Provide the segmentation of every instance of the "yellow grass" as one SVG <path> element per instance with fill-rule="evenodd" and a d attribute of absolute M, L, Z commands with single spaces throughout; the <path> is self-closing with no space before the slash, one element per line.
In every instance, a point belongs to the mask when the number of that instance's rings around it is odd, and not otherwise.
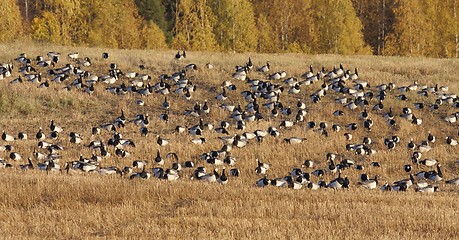
<path fill-rule="evenodd" d="M 438 159 L 442 164 L 446 180 L 459 176 L 457 160 L 459 148 L 446 145 L 444 139 L 448 135 L 457 137 L 457 125 L 447 124 L 442 118 L 457 111 L 444 105 L 436 112 L 414 110 L 415 114 L 423 119 L 422 126 L 415 126 L 398 117 L 398 128 L 388 128 L 382 116 L 388 108 L 379 113 L 370 113 L 375 123 L 372 133 L 365 131 L 357 117 L 361 110 L 351 112 L 333 102 L 339 95 L 331 92 L 318 104 L 312 104 L 309 95 L 317 89 L 321 83 L 303 87 L 299 96 L 281 95 L 282 102 L 295 108 L 296 98 L 302 98 L 309 105 L 305 121 L 324 121 L 344 125 L 353 122 L 360 124 L 352 141 L 346 142 L 343 134 L 346 130 L 324 137 L 300 124 L 290 129 L 282 129 L 280 138 L 267 137 L 263 143 L 250 142 L 246 147 L 231 151 L 242 174 L 240 178 L 230 178 L 227 185 L 210 184 L 190 179 L 193 170 L 184 170 L 178 182 L 166 182 L 155 179 L 143 180 L 131 180 L 117 176 L 100 176 L 94 173 L 80 174 L 50 173 L 18 170 L 19 164 L 25 164 L 37 143 L 34 137 L 40 126 L 49 134 L 49 121 L 53 119 L 65 129 L 56 142 L 63 146 L 61 165 L 65 162 L 77 160 L 80 154 L 89 158 L 93 150 L 69 143 L 68 133 L 75 131 L 82 134 L 84 145 L 95 139 L 108 140 L 112 135 L 104 130 L 100 136 L 91 136 L 91 127 L 111 122 L 124 110 L 129 120 L 136 115 L 148 113 L 151 117 L 150 129 L 152 133 L 146 138 L 140 136 L 139 127 L 131 124 L 120 130 L 125 138 L 133 139 L 137 146 L 128 150 L 133 154 L 127 159 L 112 157 L 103 160 L 101 166 L 127 167 L 136 159 L 152 160 L 156 154 L 156 133 L 170 140 L 171 144 L 161 148 L 161 153 L 176 152 L 181 161 L 192 160 L 212 171 L 213 167 L 199 160 L 200 154 L 221 148 L 220 135 L 212 131 L 204 132 L 209 142 L 199 147 L 190 143 L 192 137 L 185 134 L 179 135 L 174 132 L 175 125 L 191 126 L 198 123 L 199 118 L 182 116 L 183 111 L 192 108 L 196 101 L 209 100 L 212 110 L 203 120 L 218 126 L 221 119 L 228 119 L 229 113 L 222 110 L 214 98 L 220 91 L 220 83 L 230 79 L 235 65 L 243 65 L 250 55 L 256 67 L 270 61 L 274 71 L 285 70 L 289 76 L 300 76 L 312 63 L 317 71 L 323 64 L 328 70 L 341 62 L 347 68 L 359 67 L 360 78 L 369 82 L 373 88 L 380 83 L 395 82 L 397 87 L 417 81 L 421 84 L 449 86 L 450 92 L 458 93 L 457 60 L 443 59 L 290 54 L 244 54 L 189 52 L 186 60 L 177 62 L 173 58 L 175 51 L 118 50 L 18 44 L 14 45 L 0 45 L 0 63 L 10 62 L 23 51 L 33 60 L 37 54 L 45 56 L 48 51 L 58 51 L 65 55 L 72 51 L 78 51 L 81 57 L 89 56 L 94 64 L 87 69 L 99 75 L 106 74 L 109 63 L 116 62 L 123 72 L 138 71 L 152 75 L 152 84 L 159 81 L 157 76 L 164 73 L 171 74 L 189 63 L 197 63 L 199 70 L 190 74 L 198 89 L 190 102 L 175 94 L 168 95 L 171 106 L 170 122 L 166 123 L 159 121 L 160 107 L 164 97 L 156 93 L 146 98 L 131 94 L 115 96 L 105 91 L 106 84 L 97 84 L 95 93 L 90 96 L 75 89 L 69 92 L 63 90 L 64 84 L 51 83 L 49 89 L 37 89 L 35 84 L 29 83 L 10 85 L 9 81 L 19 75 L 0 81 L 0 128 L 15 136 L 20 131 L 27 132 L 30 140 L 13 142 L 16 151 L 23 155 L 24 160 L 12 163 L 16 169 L 0 169 L 0 230 L 5 238 L 86 238 L 101 237 L 166 239 L 285 239 L 315 238 L 348 239 L 457 239 L 459 216 L 456 205 L 458 194 L 457 187 L 447 186 L 444 182 L 438 183 L 440 191 L 433 194 L 416 193 L 413 189 L 402 193 L 363 189 L 357 185 L 360 172 L 354 169 L 345 170 L 351 182 L 350 190 L 335 191 L 323 189 L 318 191 L 285 189 L 270 187 L 259 189 L 254 184 L 260 177 L 254 173 L 256 157 L 271 164 L 268 174 L 268 178 L 283 177 L 294 167 L 300 167 L 305 159 L 313 159 L 317 168 L 326 168 L 325 154 L 329 152 L 344 154 L 365 167 L 365 171 L 372 176 L 380 174 L 382 183 L 407 178 L 402 165 L 410 163 L 410 153 L 405 147 L 411 137 L 417 143 L 426 139 L 429 130 L 438 138 L 432 150 L 422 157 Z M 360 157 L 345 151 L 345 143 L 360 143 L 363 136 L 371 136 L 378 154 L 368 157 Z M 407 106 L 414 109 L 413 103 L 419 101 L 433 101 L 435 97 L 421 98 L 415 92 L 405 93 L 411 101 L 401 102 L 394 97 L 400 93 L 395 91 L 387 95 L 386 106 L 392 105 L 396 114 L 400 114 L 401 108 Z M 264 121 L 248 123 L 245 131 L 266 130 L 270 126 L 278 127 L 281 120 L 295 118 L 280 116 L 273 120 L 263 108 Z M 242 82 L 232 80 L 239 90 L 230 93 L 228 103 L 246 105 L 240 93 L 248 87 Z M 382 140 L 396 134 L 403 140 L 395 150 L 388 152 Z M 297 145 L 286 145 L 281 139 L 294 136 L 307 138 L 307 142 Z M 337 108 L 346 112 L 344 117 L 334 117 L 333 113 Z M 377 161 L 383 165 L 380 169 L 369 167 L 371 161 Z M 106 51 L 110 53 L 110 60 L 103 61 L 100 54 Z M 215 70 L 203 69 L 207 62 L 213 63 Z M 136 99 L 144 99 L 145 107 L 134 104 Z M 250 77 L 265 79 L 262 74 L 250 73 Z M 326 182 L 335 179 L 337 175 L 325 175 Z M 148 68 L 142 72 L 136 67 L 142 63 Z M 3 152 L 0 157 L 7 160 L 9 153 Z M 431 169 L 419 166 L 414 172 Z M 165 167 L 171 167 L 171 160 L 167 158 Z M 230 133 L 240 133 L 232 125 Z"/>

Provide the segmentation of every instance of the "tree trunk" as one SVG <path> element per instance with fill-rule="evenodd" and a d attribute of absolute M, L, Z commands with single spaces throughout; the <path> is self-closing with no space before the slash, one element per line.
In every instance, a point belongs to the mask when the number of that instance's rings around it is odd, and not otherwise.
<path fill-rule="evenodd" d="M 457 25 L 458 27 L 457 18 L 457 11 L 456 6 L 457 0 L 454 0 L 453 3 L 453 11 L 454 25 L 455 43 L 455 57 L 458 58 L 459 54 L 459 39 Z"/>
<path fill-rule="evenodd" d="M 381 18 L 382 16 L 381 23 L 381 29 L 380 42 L 378 45 L 378 55 L 382 55 L 382 52 L 384 52 L 385 46 L 385 10 L 386 12 L 385 0 L 382 0 L 382 11 Z M 382 49 L 379 49 L 380 48 Z"/>
<path fill-rule="evenodd" d="M 28 0 L 25 0 L 25 19 L 27 23 L 29 22 L 28 13 Z"/>

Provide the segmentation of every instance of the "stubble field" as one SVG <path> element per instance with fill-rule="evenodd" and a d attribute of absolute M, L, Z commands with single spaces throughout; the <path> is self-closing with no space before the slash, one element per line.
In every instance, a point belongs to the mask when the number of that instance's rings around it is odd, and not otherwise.
<path fill-rule="evenodd" d="M 436 99 L 435 95 L 421 96 L 415 91 L 400 93 L 397 88 L 417 81 L 419 85 L 448 86 L 450 93 L 458 93 L 457 60 L 444 59 L 288 54 L 244 54 L 187 52 L 187 58 L 178 61 L 174 59 L 175 51 L 118 50 L 18 44 L 0 46 L 0 63 L 14 62 L 13 76 L 0 81 L 0 129 L 16 137 L 19 132 L 27 132 L 29 140 L 1 141 L 1 145 L 11 144 L 16 152 L 22 154 L 22 161 L 9 160 L 9 152 L 0 152 L 0 157 L 12 164 L 13 168 L 0 169 L 0 230 L 5 238 L 90 238 L 94 237 L 168 239 L 289 239 L 312 238 L 343 239 L 457 239 L 459 216 L 457 209 L 458 188 L 444 182 L 459 176 L 458 147 L 446 144 L 446 135 L 459 139 L 457 123 L 448 123 L 443 119 L 457 111 L 450 104 L 444 103 L 435 111 L 428 108 Z M 359 68 L 359 79 L 367 81 L 371 86 L 364 91 L 377 93 L 376 85 L 395 82 L 396 88 L 388 92 L 382 111 L 370 110 L 378 102 L 374 97 L 367 108 L 375 124 L 370 132 L 363 128 L 359 115 L 363 106 L 352 111 L 336 103 L 335 99 L 344 95 L 329 90 L 319 103 L 312 103 L 310 95 L 320 88 L 323 80 L 301 88 L 300 94 L 288 94 L 289 86 L 280 80 L 271 81 L 286 87 L 279 100 L 294 110 L 292 115 L 271 116 L 268 110 L 260 106 L 264 120 L 246 123 L 245 130 L 237 130 L 229 112 L 220 108 L 220 104 L 247 105 L 240 92 L 249 89 L 247 83 L 231 78 L 235 66 L 245 64 L 250 56 L 256 68 L 270 62 L 272 72 L 284 70 L 288 76 L 298 77 L 312 65 L 317 72 L 323 66 L 329 70 L 341 63 L 347 69 Z M 109 146 L 110 157 L 102 159 L 98 168 L 115 166 L 121 169 L 137 159 L 147 160 L 147 171 L 151 172 L 158 148 L 164 156 L 171 151 L 177 153 L 180 163 L 190 159 L 198 166 L 206 166 L 208 172 L 225 167 L 227 172 L 233 166 L 214 166 L 200 159 L 201 154 L 222 148 L 221 134 L 211 130 L 202 131 L 207 142 L 201 145 L 191 143 L 192 136 L 174 131 L 177 125 L 190 127 L 199 123 L 199 119 L 218 127 L 223 119 L 230 122 L 230 135 L 277 127 L 280 137 L 266 136 L 261 143 L 251 139 L 244 148 L 233 147 L 231 152 L 241 173 L 239 177 L 230 176 L 226 185 L 190 179 L 194 169 L 182 169 L 176 182 L 157 179 L 134 179 L 116 174 L 109 176 L 78 171 L 68 173 L 63 169 L 66 162 L 77 161 L 80 155 L 88 158 L 99 152 L 87 147 L 94 140 L 107 141 L 114 134 L 102 129 L 100 135 L 91 135 L 92 127 L 113 122 L 124 110 L 127 119 L 126 126 L 116 130 L 135 142 L 136 147 L 125 147 L 131 155 L 125 158 L 116 156 L 114 148 Z M 134 71 L 151 75 L 151 85 L 158 83 L 160 74 L 173 74 L 192 62 L 198 66 L 198 70 L 186 72 L 196 88 L 190 101 L 175 92 L 167 95 L 171 106 L 169 111 L 161 110 L 164 95 L 154 93 L 145 97 L 136 93 L 112 94 L 104 89 L 110 85 L 95 83 L 95 92 L 90 95 L 79 89 L 64 90 L 76 77 L 72 75 L 65 83 L 55 83 L 45 69 L 37 67 L 50 82 L 48 88 L 37 88 L 38 84 L 29 82 L 10 84 L 19 75 L 15 58 L 23 52 L 34 61 L 37 55 L 45 56 L 50 50 L 62 53 L 58 68 L 70 62 L 67 53 L 78 51 L 80 58 L 89 57 L 93 64 L 83 69 L 100 76 L 108 73 L 110 62 L 126 73 Z M 264 176 L 255 174 L 256 159 L 271 164 L 266 176 L 270 179 L 285 177 L 294 167 L 300 168 L 305 159 L 313 159 L 315 166 L 311 169 L 303 169 L 304 173 L 327 168 L 326 153 L 337 153 L 340 158 L 347 157 L 366 168 L 358 171 L 354 166 L 342 171 L 350 180 L 349 189 L 329 189 L 309 190 L 306 185 L 300 190 L 270 186 L 261 188 L 255 183 Z M 441 163 L 444 180 L 433 184 L 439 188 L 437 193 L 416 192 L 413 186 L 405 192 L 382 192 L 378 189 L 384 184 L 410 177 L 403 169 L 404 164 L 412 164 L 413 173 L 437 169 L 411 163 L 411 152 L 406 147 L 411 138 L 417 143 L 426 139 L 429 131 L 438 138 L 432 149 L 421 157 L 435 159 Z M 39 150 L 35 136 L 40 126 L 47 135 L 51 119 L 64 128 L 58 139 L 46 141 L 62 145 L 60 164 L 62 171 L 21 170 L 20 165 L 27 164 L 27 157 L 33 158 L 34 147 Z M 365 136 L 371 137 L 376 154 L 359 156 L 345 149 L 347 143 L 359 144 Z M 282 120 L 295 120 L 297 98 L 307 105 L 305 120 L 288 129 L 278 127 Z M 341 132 L 328 131 L 328 137 L 305 125 L 310 121 L 341 125 Z M 141 136 L 138 126 L 130 122 L 137 114 L 150 115 L 149 136 Z M 360 173 L 380 176 L 378 188 L 370 190 L 358 185 Z M 207 98 L 211 111 L 198 117 L 185 116 L 184 112 Z M 220 86 L 227 79 L 237 86 L 237 91 L 228 91 L 228 100 L 220 101 L 214 98 L 223 91 Z M 410 107 L 418 118 L 423 120 L 422 125 L 415 125 L 400 117 L 403 107 Z M 390 127 L 382 116 L 392 107 L 397 119 L 397 126 Z M 390 152 L 384 144 L 384 138 L 398 135 L 401 140 Z M 83 139 L 81 144 L 70 143 L 69 132 L 78 132 Z M 302 144 L 288 144 L 283 140 L 290 137 L 307 138 Z M 252 79 L 266 80 L 266 75 L 252 71 L 247 74 Z M 156 144 L 157 134 L 171 142 L 163 147 Z M 329 182 L 339 175 L 326 173 L 321 179 Z M 358 130 L 349 130 L 344 127 L 350 123 L 358 123 Z M 424 102 L 427 109 L 414 109 L 415 102 Z M 169 122 L 161 121 L 159 116 L 167 111 Z M 344 132 L 352 132 L 353 140 L 346 141 Z M 164 168 L 170 168 L 173 160 L 165 159 Z M 343 110 L 344 116 L 333 116 L 334 110 Z M 396 97 L 404 93 L 409 99 L 403 102 Z M 108 61 L 101 58 L 103 51 L 110 54 Z M 114 85 L 131 81 L 122 77 Z M 370 166 L 371 161 L 380 163 L 380 168 Z M 145 102 L 144 106 L 136 105 L 138 98 Z M 311 175 L 311 181 L 317 182 L 318 178 Z M 210 62 L 214 69 L 204 68 Z M 138 69 L 140 63 L 146 69 Z M 260 99 L 260 105 L 268 102 Z M 352 87 L 350 79 L 347 86 Z"/>

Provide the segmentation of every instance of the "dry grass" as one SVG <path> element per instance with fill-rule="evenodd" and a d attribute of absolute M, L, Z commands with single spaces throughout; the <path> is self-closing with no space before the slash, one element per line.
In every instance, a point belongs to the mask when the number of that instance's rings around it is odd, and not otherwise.
<path fill-rule="evenodd" d="M 364 136 L 372 136 L 377 154 L 370 157 L 359 157 L 345 152 L 344 131 L 333 133 L 327 138 L 307 129 L 303 123 L 282 131 L 279 138 L 266 138 L 264 143 L 250 142 L 246 148 L 236 149 L 232 152 L 242 173 L 241 178 L 230 178 L 228 185 L 222 186 L 190 180 L 191 171 L 183 171 L 178 182 L 166 182 L 154 179 L 137 180 L 94 174 L 46 174 L 37 170 L 24 172 L 17 169 L 1 169 L 0 174 L 0 219 L 3 219 L 0 229 L 4 237 L 69 238 L 107 237 L 132 238 L 243 238 L 268 239 L 330 238 L 409 239 L 416 238 L 455 239 L 457 235 L 459 215 L 456 209 L 457 189 L 439 182 L 440 192 L 431 195 L 416 193 L 411 189 L 405 193 L 370 191 L 357 187 L 359 171 L 352 169 L 346 172 L 351 181 L 351 189 L 342 191 L 320 190 L 316 192 L 303 189 L 298 191 L 270 187 L 259 190 L 254 184 L 260 177 L 253 173 L 256 157 L 270 163 L 269 177 L 283 177 L 293 167 L 299 167 L 305 159 L 313 159 L 318 168 L 326 168 L 325 156 L 327 152 L 342 153 L 364 165 L 370 175 L 380 174 L 384 183 L 408 177 L 401 167 L 409 161 L 410 153 L 405 147 L 411 137 L 417 142 L 425 139 L 429 130 L 439 138 L 430 153 L 423 155 L 441 161 L 447 179 L 458 177 L 459 166 L 455 163 L 459 150 L 444 143 L 444 136 L 457 136 L 457 125 L 446 124 L 442 118 L 456 111 L 450 107 L 442 106 L 437 112 L 414 110 L 424 121 L 422 126 L 414 126 L 400 118 L 398 128 L 388 128 L 380 115 L 386 112 L 371 114 L 376 124 L 371 134 L 359 127 L 350 143 L 359 143 Z M 136 159 L 152 160 L 156 153 L 156 133 L 169 139 L 173 142 L 160 150 L 164 153 L 175 151 L 182 161 L 191 159 L 203 166 L 207 164 L 198 161 L 200 153 L 222 148 L 215 132 L 206 132 L 205 137 L 210 141 L 202 146 L 192 146 L 190 136 L 177 134 L 173 131 L 176 125 L 193 126 L 199 119 L 180 115 L 187 109 L 191 109 L 196 101 L 210 100 L 212 111 L 203 121 L 216 125 L 229 114 L 218 108 L 219 104 L 214 98 L 220 91 L 220 82 L 230 79 L 234 66 L 246 63 L 248 54 L 237 54 L 190 52 L 184 62 L 173 61 L 174 51 L 109 50 L 52 46 L 24 45 L 0 45 L 0 62 L 10 62 L 21 52 L 26 52 L 28 56 L 45 55 L 49 51 L 58 51 L 64 54 L 76 50 L 83 56 L 93 58 L 93 66 L 87 69 L 100 75 L 105 74 L 110 62 L 116 62 L 123 71 L 138 71 L 137 64 L 143 64 L 148 68 L 143 72 L 152 75 L 154 84 L 159 74 L 175 72 L 188 63 L 195 63 L 201 68 L 192 74 L 192 81 L 199 87 L 190 102 L 174 94 L 169 97 L 172 104 L 171 119 L 167 124 L 159 120 L 160 107 L 163 97 L 157 94 L 144 98 L 131 94 L 116 96 L 104 91 L 105 85 L 97 85 L 95 95 L 89 96 L 77 90 L 65 92 L 62 84 L 52 83 L 49 89 L 37 89 L 33 83 L 10 85 L 6 79 L 0 82 L 0 125 L 2 130 L 15 135 L 20 131 L 26 131 L 32 140 L 14 142 L 15 149 L 26 158 L 30 156 L 36 144 L 34 136 L 40 126 L 48 132 L 49 121 L 53 119 L 66 129 L 58 141 L 65 149 L 61 154 L 64 162 L 78 159 L 79 154 L 90 157 L 92 150 L 69 143 L 67 134 L 74 130 L 83 135 L 85 145 L 95 139 L 107 140 L 111 135 L 105 131 L 99 136 L 91 136 L 91 127 L 114 121 L 123 108 L 129 119 L 140 113 L 149 113 L 152 117 L 149 129 L 153 132 L 146 138 L 141 138 L 138 127 L 131 124 L 120 130 L 125 138 L 134 138 L 137 147 L 128 149 L 133 155 L 127 159 L 113 157 L 103 160 L 102 166 L 126 166 Z M 266 54 L 250 54 L 257 67 L 269 60 L 275 71 L 284 70 L 291 76 L 300 76 L 311 63 L 317 68 L 323 65 L 329 68 L 340 63 L 349 68 L 359 67 L 361 79 L 367 80 L 373 87 L 381 83 L 395 82 L 398 87 L 412 83 L 448 85 L 451 92 L 458 92 L 457 60 L 441 59 L 380 57 L 368 56 L 351 57 L 331 55 Z M 311 86 L 304 86 L 299 96 L 282 95 L 283 104 L 294 106 L 298 97 L 305 99 L 308 106 L 308 114 L 305 121 L 325 121 L 342 125 L 358 121 L 358 112 L 350 112 L 333 102 L 338 95 L 330 92 L 319 104 L 312 104 L 309 95 L 319 87 L 317 83 Z M 421 98 L 413 92 L 407 94 L 411 101 L 401 102 L 394 97 L 400 93 L 394 92 L 389 94 L 386 104 L 392 105 L 397 115 L 405 105 L 414 109 L 412 103 L 418 101 L 433 101 L 434 97 Z M 254 123 L 248 123 L 246 132 L 278 125 L 285 116 Z M 233 80 L 239 90 L 230 93 L 228 103 L 245 105 L 245 101 L 239 93 L 247 88 L 244 83 Z M 394 134 L 400 135 L 402 142 L 394 151 L 387 152 L 382 140 Z M 301 135 L 308 139 L 305 144 L 285 145 L 282 138 Z M 344 110 L 345 116 L 337 118 L 331 114 L 337 109 Z M 100 59 L 103 51 L 111 52 L 109 62 Z M 371 161 L 379 161 L 383 167 L 378 169 L 368 166 Z M 210 61 L 216 68 L 208 71 L 202 67 Z M 134 101 L 141 98 L 146 102 L 145 106 L 137 106 Z M 324 179 L 328 181 L 337 176 L 327 175 Z M 252 72 L 252 78 L 264 78 Z M 1 158 L 7 159 L 7 153 L 0 153 Z M 12 163 L 17 167 L 26 161 Z"/>

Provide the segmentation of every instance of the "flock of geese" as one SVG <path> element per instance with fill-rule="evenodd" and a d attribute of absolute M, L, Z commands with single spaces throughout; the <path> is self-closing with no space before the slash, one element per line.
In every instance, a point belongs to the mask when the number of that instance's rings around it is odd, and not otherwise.
<path fill-rule="evenodd" d="M 360 187 L 385 191 L 406 191 L 411 188 L 419 192 L 437 192 L 442 183 L 459 185 L 459 178 L 445 179 L 440 161 L 424 157 L 431 149 L 440 144 L 455 146 L 459 143 L 453 135 L 435 136 L 429 131 L 422 142 L 417 143 L 411 138 L 405 147 L 398 135 L 393 135 L 383 139 L 372 139 L 370 135 L 377 118 L 383 119 L 388 128 L 396 128 L 402 120 L 416 126 L 423 125 L 422 111 L 435 111 L 446 106 L 452 109 L 459 107 L 458 96 L 449 92 L 446 86 L 428 86 L 415 82 L 409 85 L 397 87 L 395 82 L 373 86 L 359 77 L 358 69 L 345 69 L 342 64 L 329 70 L 324 67 L 315 72 L 312 65 L 298 77 L 289 77 L 286 71 L 273 72 L 271 63 L 256 68 L 251 59 L 239 66 L 221 84 L 213 99 L 198 99 L 197 88 L 189 76 L 195 71 L 211 71 L 215 67 L 210 63 L 199 67 L 195 64 L 187 64 L 179 71 L 154 77 L 143 73 L 122 71 L 116 64 L 110 62 L 108 53 L 103 53 L 101 64 L 107 69 L 103 75 L 91 71 L 93 64 L 89 57 L 81 58 L 77 52 L 64 55 L 57 52 L 48 52 L 45 57 L 28 58 L 26 54 L 20 54 L 14 61 L 0 65 L 0 79 L 8 80 L 10 84 L 36 84 L 39 89 L 49 88 L 51 84 L 62 85 L 62 89 L 91 95 L 97 90 L 104 89 L 114 95 L 134 94 L 140 96 L 135 104 L 143 106 L 145 97 L 154 97 L 164 99 L 158 108 L 161 113 L 158 119 L 167 123 L 171 116 L 171 101 L 180 98 L 196 102 L 191 109 L 174 109 L 195 120 L 195 124 L 191 126 L 173 126 L 175 132 L 192 136 L 191 144 L 201 145 L 210 140 L 204 136 L 216 131 L 222 147 L 201 154 L 193 160 L 181 161 L 176 152 L 162 153 L 161 148 L 170 144 L 170 140 L 159 135 L 150 123 L 152 116 L 147 113 L 140 113 L 129 118 L 124 112 L 91 129 L 92 141 L 86 143 L 77 130 L 69 130 L 52 120 L 47 128 L 38 127 L 35 133 L 20 132 L 12 133 L 10 129 L 3 129 L 0 151 L 7 153 L 5 158 L 0 160 L 0 168 L 18 168 L 25 171 L 37 169 L 48 172 L 75 173 L 97 173 L 105 175 L 116 175 L 130 179 L 144 179 L 155 178 L 167 181 L 175 181 L 185 178 L 211 183 L 226 184 L 233 178 L 241 176 L 241 171 L 259 178 L 254 185 L 258 187 L 283 187 L 295 189 L 307 188 L 312 190 Z M 239 169 L 235 152 L 241 148 L 249 148 L 256 144 L 263 144 L 265 138 L 278 138 L 296 125 L 325 137 L 338 132 L 345 137 L 342 153 L 324 153 L 324 162 L 319 162 L 307 159 L 300 165 L 296 166 L 285 176 L 270 177 L 271 166 L 270 159 L 254 159 L 253 169 Z M 358 163 L 351 156 L 367 157 L 404 147 L 410 152 L 411 158 L 399 165 L 406 173 L 406 178 L 382 183 L 379 175 L 371 176 L 364 171 L 368 168 L 381 168 L 385 166 L 378 162 Z M 155 135 L 158 149 L 154 158 L 146 160 L 134 160 L 130 166 L 105 166 L 104 161 L 109 158 L 135 158 L 129 151 L 136 146 L 136 140 L 124 137 L 122 132 L 126 125 L 132 125 L 139 129 L 140 137 Z M 355 115 L 356 122 L 344 125 L 334 124 L 333 120 L 318 122 L 307 120 L 311 105 L 320 104 L 328 96 L 332 96 L 337 107 L 332 116 L 338 118 L 346 114 Z M 92 149 L 93 154 L 89 158 L 81 155 L 75 160 L 64 159 L 60 153 L 66 150 L 60 142 L 65 135 L 71 144 Z M 208 122 L 204 120 L 217 104 L 228 114 L 225 118 Z M 19 153 L 14 149 L 24 141 L 37 141 L 33 151 Z M 398 113 L 385 101 L 390 95 L 407 105 Z M 281 139 L 286 148 L 293 144 L 307 144 L 305 137 L 290 137 Z M 269 128 L 253 131 L 245 131 L 248 125 L 257 121 L 269 121 Z M 434 97 L 434 102 L 417 102 L 413 104 L 409 99 L 410 94 L 426 97 Z M 356 142 L 352 132 L 361 128 L 369 135 Z M 459 112 L 441 118 L 447 124 L 453 124 L 458 120 Z M 180 65 L 187 56 L 185 51 L 179 52 L 173 57 Z M 358 182 L 351 183 L 348 174 L 358 173 Z M 238 91 L 243 103 L 230 98 Z M 376 149 L 374 142 L 384 142 L 384 149 Z M 138 65 L 142 72 L 147 68 L 143 65 Z M 104 134 L 111 137 L 103 140 Z M 105 88 L 94 88 L 102 84 Z"/>

